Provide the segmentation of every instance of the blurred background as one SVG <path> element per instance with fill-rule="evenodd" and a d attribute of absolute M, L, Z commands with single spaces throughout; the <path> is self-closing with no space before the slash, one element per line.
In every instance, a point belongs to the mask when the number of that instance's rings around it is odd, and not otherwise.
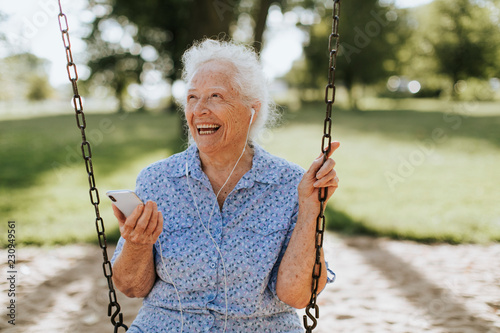
<path fill-rule="evenodd" d="M 335 154 L 341 186 L 327 208 L 328 229 L 341 233 L 385 236 L 422 242 L 487 243 L 500 241 L 499 169 L 500 159 L 500 0 L 352 0 L 341 2 L 340 43 L 336 75 L 337 92 L 333 118 L 333 136 L 342 146 Z M 183 150 L 187 146 L 182 126 L 182 114 L 176 102 L 185 88 L 180 78 L 180 56 L 193 41 L 203 37 L 224 36 L 253 45 L 260 54 L 275 99 L 283 116 L 278 125 L 260 136 L 260 144 L 270 152 L 306 167 L 320 152 L 325 106 L 323 101 L 328 72 L 328 40 L 331 29 L 331 1 L 310 0 L 235 0 L 189 1 L 75 0 L 62 2 L 68 20 L 71 45 L 78 72 L 78 82 L 86 116 L 87 131 L 108 239 L 116 240 L 119 234 L 105 191 L 113 189 L 134 188 L 137 173 L 148 164 Z M 39 245 L 96 242 L 93 208 L 89 201 L 87 177 L 80 149 L 81 134 L 76 125 L 71 99 L 73 95 L 66 68 L 66 56 L 59 29 L 57 1 L 47 0 L 0 1 L 0 217 L 18 222 L 17 243 Z M 6 223 L 0 223 L 0 234 L 5 235 Z M 5 247 L 7 239 L 2 236 L 0 243 Z"/>

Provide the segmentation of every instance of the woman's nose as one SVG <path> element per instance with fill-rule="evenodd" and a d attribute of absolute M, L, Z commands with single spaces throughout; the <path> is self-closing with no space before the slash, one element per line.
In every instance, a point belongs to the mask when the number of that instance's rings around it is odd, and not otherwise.
<path fill-rule="evenodd" d="M 199 98 L 193 109 L 193 112 L 197 115 L 205 114 L 209 112 L 208 105 L 207 101 L 203 98 Z"/>

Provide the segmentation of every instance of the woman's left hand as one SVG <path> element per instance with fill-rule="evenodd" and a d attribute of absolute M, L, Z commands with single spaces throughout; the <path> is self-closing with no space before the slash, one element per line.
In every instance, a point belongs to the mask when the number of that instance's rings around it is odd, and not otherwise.
<path fill-rule="evenodd" d="M 298 186 L 299 205 L 306 209 L 318 210 L 320 206 L 318 196 L 319 188 L 327 188 L 328 190 L 327 201 L 333 194 L 338 186 L 339 180 L 334 168 L 336 164 L 334 160 L 330 158 L 332 154 L 341 144 L 337 141 L 331 142 L 331 145 L 327 160 L 323 164 L 323 152 L 318 158 L 314 160 L 310 167 L 303 176 L 301 181 Z"/>

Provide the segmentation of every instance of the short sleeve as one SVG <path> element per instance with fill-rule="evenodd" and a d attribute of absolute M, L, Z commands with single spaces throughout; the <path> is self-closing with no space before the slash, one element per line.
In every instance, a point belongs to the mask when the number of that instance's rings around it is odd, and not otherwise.
<path fill-rule="evenodd" d="M 298 202 L 294 209 L 291 219 L 290 227 L 289 229 L 276 263 L 271 272 L 270 279 L 268 285 L 269 288 L 275 297 L 277 298 L 276 287 L 278 272 L 280 264 L 288 246 L 289 242 L 297 221 L 298 215 Z M 336 278 L 336 274 L 330 269 L 327 261 L 325 260 L 327 271 L 327 285 L 333 283 Z M 321 293 L 324 289 L 319 292 Z"/>
<path fill-rule="evenodd" d="M 327 271 L 327 281 L 325 286 L 318 294 L 318 295 L 322 293 L 326 288 L 328 285 L 334 282 L 336 278 L 336 274 L 329 268 L 329 265 L 327 261 L 325 260 L 326 267 Z"/>
<path fill-rule="evenodd" d="M 327 284 L 331 284 L 331 283 L 335 282 L 336 276 L 336 275 L 329 267 L 328 262 L 325 261 L 327 269 Z"/>
<path fill-rule="evenodd" d="M 271 272 L 268 287 L 274 296 L 277 297 L 276 289 L 276 285 L 277 281 L 279 267 L 287 248 L 298 218 L 298 203 L 296 203 L 292 215 L 290 219 L 290 225 L 286 236 L 279 254 L 276 262 Z"/>
<path fill-rule="evenodd" d="M 136 180 L 136 184 L 135 191 L 136 195 L 143 201 L 144 204 L 147 200 L 146 195 L 146 190 L 144 184 L 147 177 L 146 176 L 146 169 L 143 169 L 139 174 Z"/>
<path fill-rule="evenodd" d="M 113 267 L 114 263 L 121 252 L 123 247 L 123 245 L 125 241 L 121 236 L 118 242 L 112 258 L 111 260 L 111 264 Z"/>

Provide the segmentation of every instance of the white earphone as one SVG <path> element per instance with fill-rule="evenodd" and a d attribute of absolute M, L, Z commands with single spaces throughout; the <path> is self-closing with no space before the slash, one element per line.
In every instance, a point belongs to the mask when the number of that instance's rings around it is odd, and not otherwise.
<path fill-rule="evenodd" d="M 204 230 L 210 238 L 216 249 L 221 259 L 222 266 L 223 270 L 224 288 L 225 310 L 224 328 L 223 332 L 227 331 L 226 330 L 228 314 L 228 306 L 227 283 L 227 274 L 226 270 L 225 263 L 221 250 L 209 230 L 210 224 L 215 207 L 217 203 L 217 199 L 219 195 L 222 190 L 226 185 L 234 172 L 246 149 L 246 143 L 241 154 L 235 164 L 233 168 L 228 177 L 216 195 L 216 200 L 213 205 L 208 221 L 208 229 L 201 217 L 200 211 L 198 207 L 196 199 L 192 191 L 191 186 L 189 180 L 189 176 L 188 163 L 186 160 L 185 169 L 186 181 L 195 206 L 197 211 L 199 220 Z M 252 108 L 250 122 L 247 133 L 247 138 L 246 142 L 248 141 L 250 130 L 251 125 L 256 112 L 254 108 Z M 179 294 L 174 283 L 174 287 L 176 290 L 178 299 L 180 307 L 181 317 L 181 328 L 183 324 L 183 314 L 182 305 Z M 160 244 L 160 253 L 162 252 L 161 247 L 161 241 Z M 163 263 L 166 272 L 166 267 L 164 261 Z M 173 282 L 169 275 L 170 280 Z M 163 256 L 162 259 L 163 262 Z"/>

